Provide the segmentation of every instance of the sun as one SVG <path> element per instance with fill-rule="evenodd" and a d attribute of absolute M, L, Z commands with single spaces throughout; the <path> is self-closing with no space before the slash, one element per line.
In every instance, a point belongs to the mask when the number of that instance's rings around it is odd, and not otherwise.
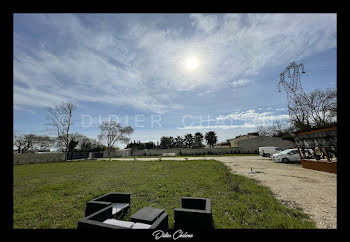
<path fill-rule="evenodd" d="M 185 62 L 186 66 L 187 69 L 191 71 L 192 71 L 196 70 L 199 66 L 199 62 L 197 58 L 195 57 L 191 57 L 187 58 Z"/>

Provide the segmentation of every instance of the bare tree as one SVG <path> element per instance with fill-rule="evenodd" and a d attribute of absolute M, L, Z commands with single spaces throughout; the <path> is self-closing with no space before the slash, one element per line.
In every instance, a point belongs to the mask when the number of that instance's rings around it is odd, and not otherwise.
<path fill-rule="evenodd" d="M 261 125 L 259 126 L 258 126 L 256 131 L 258 132 L 259 136 L 272 136 L 272 130 L 270 126 L 266 127 Z"/>
<path fill-rule="evenodd" d="M 50 150 L 50 149 L 54 142 L 54 140 L 53 138 L 46 135 L 42 135 L 41 137 L 40 135 L 36 137 L 35 148 L 36 150 L 41 151 L 45 151 Z"/>
<path fill-rule="evenodd" d="M 87 139 L 87 137 L 81 134 L 76 132 L 77 133 L 70 133 L 68 136 L 68 152 L 74 152 L 72 151 L 76 148 L 80 149 L 79 148 L 80 145 L 84 139 Z M 56 140 L 55 146 L 60 150 L 64 151 L 65 153 L 66 149 L 66 144 L 62 141 L 65 136 L 63 137 L 57 137 Z"/>
<path fill-rule="evenodd" d="M 33 149 L 38 140 L 36 135 L 34 134 L 29 134 L 25 135 L 19 132 L 15 132 L 14 135 L 13 139 L 13 143 L 17 148 L 18 153 L 23 153 L 25 152 Z"/>
<path fill-rule="evenodd" d="M 65 148 L 65 152 L 67 153 L 69 149 L 69 131 L 71 126 L 72 114 L 76 107 L 72 102 L 66 101 L 68 102 L 63 102 L 62 104 L 58 105 L 53 108 L 49 108 L 49 114 L 47 118 L 48 120 L 47 126 L 48 125 L 50 129 L 56 133 L 58 139 L 61 140 Z M 65 158 L 66 160 L 67 158 L 67 154 Z"/>
<path fill-rule="evenodd" d="M 107 146 L 107 150 L 109 159 L 110 161 L 110 155 L 116 142 L 121 142 L 125 143 L 129 142 L 129 138 L 127 136 L 133 133 L 134 129 L 131 126 L 123 127 L 118 123 L 115 121 L 111 120 L 109 121 L 104 121 L 99 127 L 101 133 L 98 135 L 98 139 L 102 142 L 106 142 Z"/>
<path fill-rule="evenodd" d="M 293 131 L 294 132 L 295 131 L 294 127 L 289 124 L 291 123 L 284 123 L 279 120 L 277 120 L 270 126 L 261 126 L 257 127 L 257 131 L 259 135 L 260 136 L 279 137 L 283 139 L 294 141 Z"/>
<path fill-rule="evenodd" d="M 337 95 L 335 89 L 328 89 L 324 90 L 320 89 L 316 89 L 309 93 L 305 94 L 298 95 L 289 107 L 291 121 L 298 130 L 302 130 L 310 128 L 314 128 L 325 127 L 336 122 L 337 110 Z"/>
<path fill-rule="evenodd" d="M 14 134 L 13 141 L 13 145 L 17 147 L 17 151 L 18 153 L 22 153 L 22 149 L 24 148 L 26 143 L 25 136 L 21 133 L 17 131 L 15 131 Z"/>
<path fill-rule="evenodd" d="M 308 107 L 310 111 L 311 115 L 311 119 L 314 126 L 319 127 L 323 127 L 336 121 L 332 118 L 336 118 L 337 112 L 336 90 L 332 89 L 320 90 L 322 89 L 316 89 L 309 94 L 308 97 L 309 104 Z"/>
<path fill-rule="evenodd" d="M 298 130 L 304 130 L 309 129 L 311 126 L 310 120 L 311 121 L 310 115 L 309 104 L 307 96 L 307 94 L 300 94 L 294 98 L 294 100 L 289 103 L 288 107 L 290 118 L 290 120 L 294 127 Z"/>

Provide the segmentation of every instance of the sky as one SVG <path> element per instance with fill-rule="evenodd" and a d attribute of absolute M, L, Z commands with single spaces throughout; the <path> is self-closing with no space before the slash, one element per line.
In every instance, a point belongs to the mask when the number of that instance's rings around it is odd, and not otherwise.
<path fill-rule="evenodd" d="M 77 107 L 73 114 L 71 132 L 78 132 L 95 139 L 99 133 L 99 123 L 112 119 L 135 128 L 130 140 L 158 142 L 161 136 L 182 136 L 187 133 L 216 131 L 220 143 L 236 136 L 256 131 L 258 126 L 267 126 L 276 121 L 288 122 L 287 98 L 284 91 L 278 92 L 280 73 L 293 61 L 304 65 L 306 73 L 301 75 L 302 88 L 307 92 L 317 88 L 336 88 L 337 14 L 196 14 L 13 14 L 13 76 L 14 130 L 23 133 L 50 134 L 46 126 L 48 109 L 70 99 Z"/>

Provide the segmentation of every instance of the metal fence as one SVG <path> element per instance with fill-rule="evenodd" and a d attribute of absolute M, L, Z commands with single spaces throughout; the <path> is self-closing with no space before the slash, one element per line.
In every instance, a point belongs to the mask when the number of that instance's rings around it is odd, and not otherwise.
<path fill-rule="evenodd" d="M 87 159 L 89 157 L 89 153 L 87 152 L 71 152 L 67 153 L 67 160 L 82 159 Z"/>

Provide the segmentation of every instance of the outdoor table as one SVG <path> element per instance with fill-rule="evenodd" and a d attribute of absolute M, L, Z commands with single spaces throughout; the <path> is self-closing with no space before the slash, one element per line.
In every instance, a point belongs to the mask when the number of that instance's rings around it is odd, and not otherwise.
<path fill-rule="evenodd" d="M 130 216 L 130 219 L 132 222 L 139 223 L 153 224 L 157 218 L 163 214 L 165 210 L 163 209 L 154 208 L 150 207 L 143 207 L 134 214 Z"/>

